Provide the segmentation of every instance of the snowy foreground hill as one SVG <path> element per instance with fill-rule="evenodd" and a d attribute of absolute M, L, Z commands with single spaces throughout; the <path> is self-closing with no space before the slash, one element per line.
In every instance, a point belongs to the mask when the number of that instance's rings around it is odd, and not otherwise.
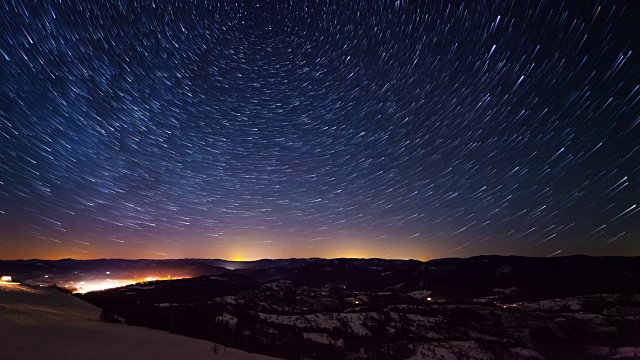
<path fill-rule="evenodd" d="M 139 327 L 108 323 L 98 321 L 101 310 L 75 297 L 70 296 L 52 288 L 0 283 L 0 359 L 11 360 L 46 359 L 50 360 L 65 359 L 215 359 L 244 360 L 275 359 L 270 357 L 249 353 L 205 341 L 172 334 L 166 332 Z"/>

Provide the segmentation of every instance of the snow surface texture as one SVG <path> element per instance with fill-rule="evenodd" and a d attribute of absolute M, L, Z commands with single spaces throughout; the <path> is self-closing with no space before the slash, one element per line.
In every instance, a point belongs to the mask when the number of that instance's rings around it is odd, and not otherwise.
<path fill-rule="evenodd" d="M 273 358 L 224 347 L 207 341 L 194 339 L 161 331 L 125 325 L 99 322 L 100 309 L 81 300 L 52 288 L 39 288 L 19 284 L 0 286 L 0 360 L 16 360 L 45 359 L 49 360 L 66 359 L 195 359 L 264 360 Z"/>

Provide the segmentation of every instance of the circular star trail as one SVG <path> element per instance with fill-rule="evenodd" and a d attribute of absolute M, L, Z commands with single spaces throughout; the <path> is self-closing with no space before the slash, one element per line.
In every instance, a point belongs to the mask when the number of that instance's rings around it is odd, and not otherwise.
<path fill-rule="evenodd" d="M 0 239 L 5 257 L 224 257 L 363 256 L 425 258 L 495 253 L 545 256 L 571 254 L 640 254 L 640 32 L 640 12 L 634 2 L 616 1 L 289 1 L 126 1 L 5 1 L 0 9 Z"/>

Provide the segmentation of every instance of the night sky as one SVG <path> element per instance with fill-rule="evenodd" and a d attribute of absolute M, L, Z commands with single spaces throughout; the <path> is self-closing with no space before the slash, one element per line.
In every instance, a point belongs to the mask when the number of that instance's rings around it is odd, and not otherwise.
<path fill-rule="evenodd" d="M 490 254 L 556 256 L 580 253 L 595 255 L 640 255 L 640 4 L 634 1 L 341 1 L 53 1 L 3 1 L 0 14 L 0 258 L 165 258 L 198 257 L 236 259 L 299 257 L 372 257 L 425 259 Z"/>

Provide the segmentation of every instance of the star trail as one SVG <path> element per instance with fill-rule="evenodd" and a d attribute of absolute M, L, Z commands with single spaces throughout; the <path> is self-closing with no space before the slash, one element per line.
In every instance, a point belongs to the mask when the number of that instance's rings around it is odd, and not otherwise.
<path fill-rule="evenodd" d="M 376 257 L 425 259 L 483 254 L 554 256 L 581 253 L 600 255 L 640 255 L 640 8 L 632 1 L 261 1 L 4 1 L 0 13 L 0 258 L 207 257 L 246 259 L 272 257 Z"/>

